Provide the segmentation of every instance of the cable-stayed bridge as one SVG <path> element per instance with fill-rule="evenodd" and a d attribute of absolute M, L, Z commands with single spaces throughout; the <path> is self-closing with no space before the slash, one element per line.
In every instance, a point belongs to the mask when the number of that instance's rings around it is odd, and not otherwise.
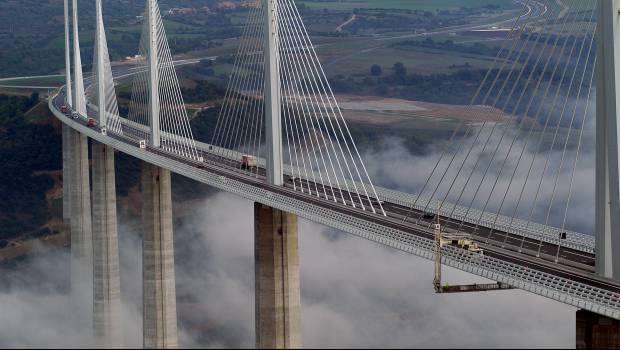
<path fill-rule="evenodd" d="M 462 107 L 474 115 L 482 110 L 502 114 L 499 120 L 476 123 L 461 122 L 441 148 L 434 165 L 417 193 L 407 194 L 375 185 L 336 98 L 294 0 L 263 0 L 250 10 L 224 100 L 210 140 L 196 140 L 184 102 L 157 1 L 147 0 L 143 28 L 128 115 L 120 115 L 106 40 L 101 0 L 97 0 L 96 32 L 93 79 L 83 79 L 79 42 L 77 0 L 73 0 L 73 54 L 70 46 L 69 3 L 65 0 L 67 85 L 48 101 L 51 110 L 63 123 L 64 220 L 72 242 L 72 278 L 75 285 L 93 279 L 94 334 L 116 346 L 120 301 L 114 162 L 114 150 L 142 159 L 144 304 L 144 347 L 173 347 L 177 345 L 170 183 L 170 171 L 255 201 L 256 333 L 258 347 L 301 347 L 299 275 L 296 221 L 299 216 L 399 250 L 430 259 L 437 258 L 435 225 L 439 224 L 446 237 L 467 237 L 478 249 L 455 245 L 440 246 L 440 263 L 616 320 L 620 320 L 620 265 L 616 219 L 620 217 L 617 115 L 616 30 L 620 0 L 518 1 L 523 9 L 511 23 L 509 32 L 469 105 Z M 588 145 L 588 125 L 596 124 L 596 227 L 588 234 L 571 230 L 575 187 L 579 185 L 579 166 Z M 88 139 L 92 140 L 92 194 L 90 189 Z"/>

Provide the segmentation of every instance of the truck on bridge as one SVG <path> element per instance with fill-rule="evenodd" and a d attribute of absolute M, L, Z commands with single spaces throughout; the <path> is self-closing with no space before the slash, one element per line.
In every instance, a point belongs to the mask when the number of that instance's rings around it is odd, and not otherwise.
<path fill-rule="evenodd" d="M 446 234 L 440 235 L 440 245 L 442 248 L 449 245 L 458 247 L 473 253 L 477 253 L 483 255 L 484 253 L 483 249 L 480 248 L 478 244 L 471 239 L 471 235 L 467 234 L 460 233 L 455 233 L 451 234 Z"/>
<path fill-rule="evenodd" d="M 257 158 L 255 156 L 251 155 L 243 155 L 241 158 L 241 164 L 242 168 L 247 169 L 252 169 L 257 168 L 258 164 Z"/>

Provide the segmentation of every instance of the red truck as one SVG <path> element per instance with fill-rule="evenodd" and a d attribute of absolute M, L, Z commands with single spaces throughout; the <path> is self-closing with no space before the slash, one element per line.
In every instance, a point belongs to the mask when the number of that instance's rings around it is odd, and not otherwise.
<path fill-rule="evenodd" d="M 96 126 L 96 122 L 95 119 L 91 118 L 88 118 L 87 122 L 87 126 L 90 127 L 94 127 Z"/>
<path fill-rule="evenodd" d="M 62 105 L 60 109 L 62 113 L 67 114 L 69 111 L 68 107 L 66 105 Z"/>

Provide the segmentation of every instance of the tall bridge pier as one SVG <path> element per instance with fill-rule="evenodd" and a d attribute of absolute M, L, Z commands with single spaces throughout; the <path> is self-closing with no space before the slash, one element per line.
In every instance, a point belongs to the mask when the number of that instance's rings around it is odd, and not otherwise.
<path fill-rule="evenodd" d="M 63 232 L 68 244 L 71 237 L 70 230 L 71 225 L 70 222 L 71 215 L 70 210 L 71 203 L 70 198 L 70 188 L 69 186 L 71 182 L 71 162 L 72 156 L 69 151 L 71 149 L 70 145 L 73 131 L 69 126 L 63 125 L 62 128 L 62 155 L 63 167 L 62 171 L 63 185 L 63 205 L 62 209 L 63 217 Z"/>
<path fill-rule="evenodd" d="M 69 163 L 69 204 L 71 217 L 70 222 L 71 244 L 71 263 L 72 291 L 82 298 L 88 298 L 89 291 L 92 287 L 92 271 L 89 267 L 92 263 L 92 228 L 90 182 L 88 148 L 88 138 L 76 131 L 69 131 L 68 149 L 67 153 L 71 156 Z"/>
<path fill-rule="evenodd" d="M 92 198 L 93 232 L 93 314 L 93 321 L 94 333 L 99 346 L 114 348 L 122 347 L 121 314 L 120 268 L 118 247 L 116 191 L 115 180 L 114 149 L 108 146 L 93 141 L 92 146 L 92 167 L 93 181 Z"/>
<path fill-rule="evenodd" d="M 170 171 L 142 162 L 142 183 L 143 206 L 142 213 L 143 235 L 143 339 L 145 348 L 174 348 L 178 347 L 175 278 L 174 252 L 173 245 L 173 228 L 171 204 L 171 176 Z"/>
<path fill-rule="evenodd" d="M 87 232 L 91 220 L 88 184 L 89 180 L 87 139 L 72 130 L 68 130 L 72 138 L 66 143 L 65 152 L 75 156 L 65 159 L 73 172 L 64 186 L 71 189 L 71 196 L 64 200 L 69 206 L 73 217 L 71 234 L 72 246 L 72 282 L 83 292 L 89 277 L 93 277 L 93 325 L 95 338 L 99 347 L 114 348 L 122 346 L 120 277 L 116 207 L 114 153 L 112 148 L 93 141 L 92 146 L 92 230 Z M 255 221 L 255 311 L 256 347 L 261 348 L 302 348 L 300 281 L 299 277 L 298 228 L 297 216 L 256 202 L 254 207 Z M 142 212 L 143 244 L 143 348 L 174 348 L 178 347 L 173 232 L 171 201 L 171 171 L 143 162 L 141 178 L 143 206 Z M 92 257 L 89 247 L 92 236 Z M 86 302 L 82 297 L 79 302 Z"/>
<path fill-rule="evenodd" d="M 255 224 L 254 242 L 255 258 L 255 314 L 256 348 L 302 348 L 301 321 L 301 307 L 298 246 L 298 230 L 297 216 L 256 202 L 254 206 Z"/>
<path fill-rule="evenodd" d="M 70 193 L 69 187 L 70 179 L 70 161 L 72 157 L 69 151 L 69 141 L 70 143 L 72 129 L 64 124 L 62 127 L 62 138 L 63 180 L 63 229 L 66 239 L 70 239 L 70 203 L 69 199 Z M 65 73 L 66 101 L 70 106 L 73 100 L 72 91 L 71 68 L 71 55 L 69 13 L 69 0 L 64 0 L 65 52 Z"/>
<path fill-rule="evenodd" d="M 71 218 L 71 274 L 73 297 L 78 304 L 87 305 L 92 301 L 94 335 L 99 346 L 114 348 L 122 346 L 121 321 L 120 269 L 119 265 L 115 183 L 114 150 L 110 147 L 94 142 L 92 146 L 92 218 L 87 138 L 72 130 L 66 130 L 63 152 L 68 155 L 63 166 L 71 170 L 64 182 L 64 187 L 70 190 L 70 196 L 63 198 Z M 144 348 L 176 348 L 178 344 L 171 200 L 171 179 L 169 171 L 144 163 L 142 171 L 143 211 L 143 298 L 144 302 L 143 325 Z M 92 287 L 92 299 L 88 296 Z"/>

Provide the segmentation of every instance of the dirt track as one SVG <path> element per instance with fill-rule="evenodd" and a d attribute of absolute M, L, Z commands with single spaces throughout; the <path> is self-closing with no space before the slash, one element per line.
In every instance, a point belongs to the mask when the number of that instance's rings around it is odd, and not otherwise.
<path fill-rule="evenodd" d="M 486 106 L 467 106 L 439 104 L 368 96 L 339 95 L 336 98 L 339 102 L 345 118 L 359 122 L 365 122 L 375 124 L 389 124 L 399 122 L 413 118 L 425 118 L 441 120 L 450 119 L 463 120 L 473 122 L 507 122 L 512 119 L 499 109 Z"/>

